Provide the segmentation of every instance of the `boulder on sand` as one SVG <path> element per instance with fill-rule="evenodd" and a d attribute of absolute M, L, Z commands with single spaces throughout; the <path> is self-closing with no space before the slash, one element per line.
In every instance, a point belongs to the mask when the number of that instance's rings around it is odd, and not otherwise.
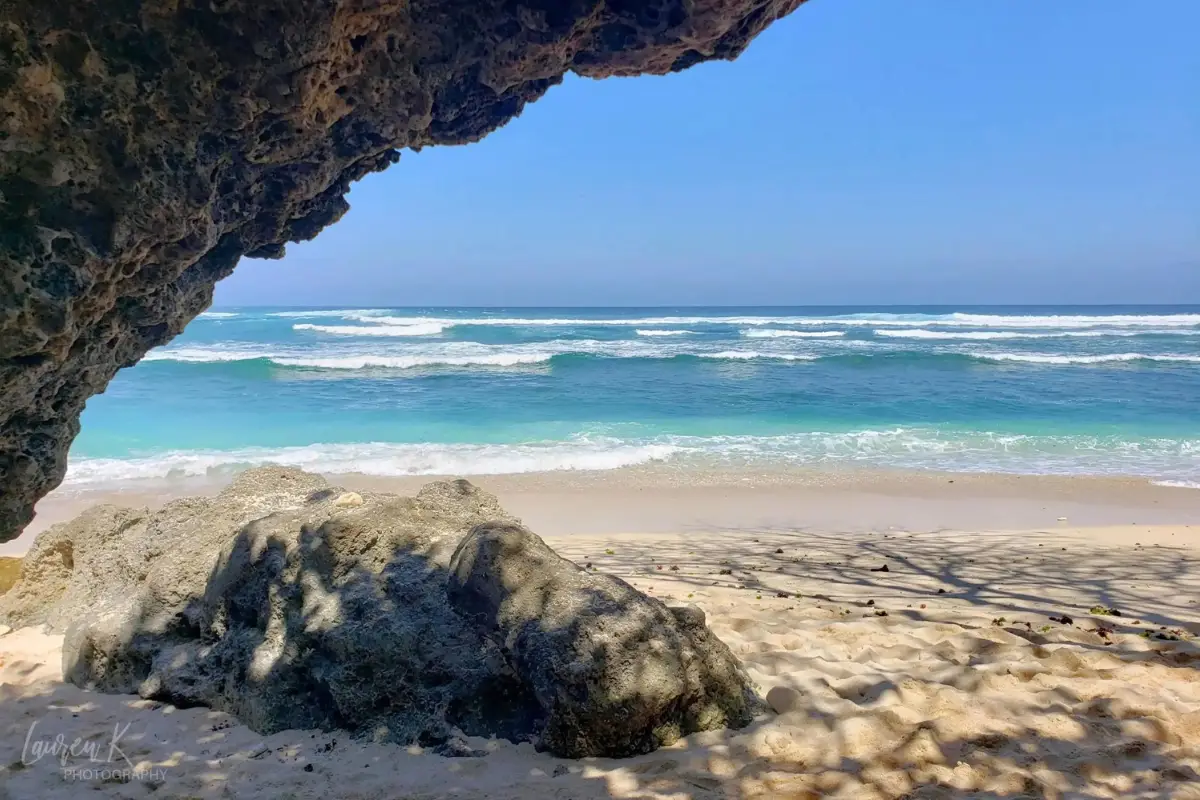
<path fill-rule="evenodd" d="M 739 664 L 726 645 L 707 629 L 703 612 L 695 607 L 669 608 L 617 578 L 586 571 L 555 553 L 542 539 L 517 524 L 496 522 L 479 525 L 460 543 L 451 563 L 450 598 L 490 638 L 494 638 L 517 673 L 527 682 L 546 716 L 539 744 L 553 752 L 576 758 L 598 752 L 621 756 L 647 752 L 695 731 L 746 725 L 759 705 Z"/>
<path fill-rule="evenodd" d="M 625 755 L 648 750 L 692 731 L 747 723 L 758 702 L 733 654 L 707 630 L 699 609 L 669 609 L 615 578 L 587 574 L 519 526 L 491 496 L 465 481 L 432 482 L 413 497 L 371 493 L 348 496 L 316 475 L 274 467 L 247 471 L 217 497 L 178 500 L 155 512 L 101 507 L 41 534 L 26 560 L 21 581 L 0 600 L 0 621 L 14 625 L 43 624 L 64 633 L 63 674 L 79 686 L 228 711 L 262 734 L 292 728 L 342 729 L 379 740 L 433 746 L 448 754 L 468 753 L 462 734 L 529 740 L 561 756 Z"/>
<path fill-rule="evenodd" d="M 55 526 L 38 535 L 23 561 L 20 581 L 0 599 L 0 616 L 15 626 L 44 624 L 61 633 L 71 622 L 91 614 L 95 608 L 118 599 L 136 597 L 147 613 L 173 614 L 195 596 L 201 595 L 222 551 L 248 522 L 276 511 L 304 506 L 315 493 L 329 490 L 325 479 L 293 469 L 265 467 L 243 473 L 217 497 L 194 497 L 175 500 L 155 512 L 107 505 L 92 507 L 73 520 Z"/>

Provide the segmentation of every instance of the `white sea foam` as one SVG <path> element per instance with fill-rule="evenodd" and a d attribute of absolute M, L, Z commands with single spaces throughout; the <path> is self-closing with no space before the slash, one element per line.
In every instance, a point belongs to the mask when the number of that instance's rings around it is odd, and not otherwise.
<path fill-rule="evenodd" d="M 1140 328 L 1147 327 L 1170 328 L 1188 328 L 1200 326 L 1200 314 L 1156 315 L 996 315 L 953 313 L 940 315 L 903 315 L 869 314 L 816 318 L 794 318 L 788 320 L 789 324 L 816 325 L 872 326 L 908 328 L 932 326 L 945 327 L 1039 329 Z"/>
<path fill-rule="evenodd" d="M 326 473 L 358 473 L 387 476 L 424 475 L 503 474 L 571 470 L 610 470 L 668 458 L 679 449 L 669 444 L 629 444 L 614 440 L 578 440 L 516 444 L 394 444 L 390 443 L 326 444 L 279 448 L 250 448 L 228 451 L 180 451 L 136 459 L 72 458 L 65 483 L 77 488 L 109 483 L 193 477 L 218 477 L 263 464 L 277 464 Z"/>
<path fill-rule="evenodd" d="M 693 335 L 694 331 L 684 330 L 660 329 L 638 329 L 634 332 L 639 336 L 652 337 L 663 337 L 689 335 Z"/>
<path fill-rule="evenodd" d="M 161 348 L 149 351 L 141 360 L 146 361 L 174 361 L 192 363 L 221 362 L 230 362 L 260 359 L 269 357 L 269 353 L 259 350 L 239 348 L 218 347 L 181 347 Z"/>
<path fill-rule="evenodd" d="M 380 310 L 343 310 L 345 311 L 277 312 L 271 316 L 305 317 L 335 316 L 350 320 L 393 325 L 440 324 L 448 326 L 535 327 L 632 327 L 705 325 L 756 326 L 794 324 L 803 325 L 882 324 L 852 317 L 838 317 L 826 319 L 792 316 L 674 316 L 623 318 L 592 318 L 572 317 L 550 318 L 506 317 L 442 317 L 422 315 L 406 316 L 394 316 Z M 898 322 L 894 324 L 928 324 L 925 322 Z"/>
<path fill-rule="evenodd" d="M 698 357 L 717 360 L 752 360 L 762 358 L 764 354 L 754 351 L 721 351 L 710 353 L 697 353 Z"/>
<path fill-rule="evenodd" d="M 1072 333 L 1067 335 L 1080 336 L 1087 335 L 1118 336 L 1172 335 L 1196 336 L 1200 336 L 1200 329 L 1184 328 L 1175 328 L 1173 329 L 1151 329 L 1123 332 L 1106 331 L 1085 333 Z"/>
<path fill-rule="evenodd" d="M 177 361 L 189 363 L 213 363 L 264 360 L 281 367 L 307 368 L 332 370 L 393 369 L 403 370 L 424 367 L 448 366 L 453 367 L 484 366 L 502 367 L 547 362 L 557 353 L 531 351 L 509 352 L 485 351 L 467 355 L 441 354 L 417 355 L 361 354 L 333 355 L 282 354 L 248 350 L 224 350 L 191 348 L 151 351 L 145 358 L 150 361 Z"/>
<path fill-rule="evenodd" d="M 1065 435 L 1036 435 L 927 428 L 892 428 L 843 431 L 818 431 L 771 436 L 722 436 L 706 437 L 667 435 L 629 439 L 581 434 L 565 440 L 502 444 L 382 443 L 335 443 L 279 448 L 246 448 L 229 451 L 182 451 L 129 459 L 71 458 L 66 481 L 68 487 L 82 488 L 107 483 L 203 476 L 222 476 L 252 466 L 275 463 L 326 473 L 356 472 L 376 475 L 493 474 L 567 470 L 606 470 L 666 460 L 699 466 L 748 467 L 785 464 L 819 467 L 846 463 L 901 468 L 1029 474 L 1144 475 L 1160 485 L 1200 489 L 1200 439 L 1127 439 L 1111 436 Z"/>
<path fill-rule="evenodd" d="M 577 327 L 616 326 L 646 327 L 651 326 L 724 325 L 759 326 L 780 325 L 829 326 L 924 327 L 929 326 L 1015 329 L 1146 328 L 1200 328 L 1200 314 L 1032 315 L 1007 315 L 962 313 L 926 314 L 868 313 L 812 317 L 788 315 L 721 316 L 717 315 L 690 316 L 680 315 L 632 318 L 585 318 L 581 317 L 541 318 L 491 316 L 479 317 L 440 317 L 421 314 L 397 316 L 385 309 L 321 309 L 273 312 L 268 316 L 301 318 L 314 317 L 338 317 L 342 319 L 400 325 L 441 324 L 448 326 L 497 326 L 520 327 L 563 326 Z"/>
<path fill-rule="evenodd" d="M 720 348 L 722 343 L 707 344 L 688 340 L 669 341 L 650 336 L 650 340 L 558 340 L 494 345 L 472 342 L 413 339 L 405 344 L 332 342 L 316 346 L 301 344 L 272 346 L 232 343 L 159 348 L 145 355 L 146 361 L 227 362 L 263 359 L 283 367 L 337 370 L 376 369 L 410 369 L 418 367 L 499 367 L 548 362 L 557 356 L 580 355 L 621 359 L 667 359 L 684 356 L 712 360 L 742 361 L 759 360 L 798 362 L 849 354 L 843 345 L 862 345 L 851 349 L 869 357 L 871 342 L 837 341 L 837 351 L 816 353 L 799 350 L 786 338 L 760 349 Z M 1150 354 L 1138 352 L 1093 354 L 951 351 L 925 353 L 930 357 L 963 355 L 984 361 L 1053 365 L 1080 365 L 1127 362 L 1200 363 L 1200 354 Z M 415 337 L 423 334 L 390 330 L 396 326 L 298 326 L 301 330 L 356 329 L 382 332 L 353 335 L 381 337 Z M 881 357 L 897 352 L 875 344 Z"/>
<path fill-rule="evenodd" d="M 454 326 L 553 327 L 613 327 L 680 326 L 709 324 L 714 325 L 755 325 L 784 324 L 790 319 L 808 319 L 804 318 L 786 318 L 763 316 L 724 317 L 720 316 L 666 316 L 662 317 L 623 318 L 528 318 L 484 317 L 472 318 L 394 317 L 389 319 L 396 321 L 428 321 L 444 323 Z"/>
<path fill-rule="evenodd" d="M 749 338 L 807 338 L 812 339 L 845 337 L 845 331 L 803 331 L 780 329 L 746 329 L 740 331 L 740 335 Z"/>
<path fill-rule="evenodd" d="M 421 316 L 404 317 L 400 316 L 372 317 L 368 320 L 396 324 L 436 323 L 451 326 L 533 327 L 628 327 L 710 325 L 749 326 L 784 325 L 789 324 L 806 325 L 873 324 L 866 320 L 858 320 L 850 317 L 826 319 L 802 317 L 748 316 L 675 316 L 624 318 L 585 318 L 573 317 L 551 318 L 501 317 L 482 317 L 464 318 Z"/>
<path fill-rule="evenodd" d="M 1163 480 L 1158 481 L 1151 481 L 1152 485 L 1167 487 L 1177 488 L 1200 489 L 1200 481 Z"/>
<path fill-rule="evenodd" d="M 935 340 L 997 340 L 1020 339 L 1077 338 L 1130 337 L 1153 335 L 1200 335 L 1200 330 L 1180 329 L 1118 330 L 1068 330 L 1051 332 L 1001 331 L 979 331 L 933 330 L 918 328 L 914 329 L 896 329 L 871 331 L 877 337 Z"/>
<path fill-rule="evenodd" d="M 544 342 L 491 345 L 472 342 L 425 342 L 409 344 L 350 347 L 343 343 L 321 347 L 299 346 L 260 349 L 229 343 L 187 347 L 168 347 L 151 351 L 145 358 L 150 361 L 177 361 L 190 363 L 265 360 L 282 367 L 336 370 L 383 369 L 411 369 L 419 367 L 459 367 L 482 366 L 500 367 L 549 362 L 555 356 L 586 355 L 607 358 L 641 358 L 664 359 L 686 356 L 720 360 L 771 359 L 785 361 L 807 361 L 817 357 L 803 353 L 704 349 L 703 345 L 690 345 L 684 342 L 575 340 L 553 340 Z"/>
<path fill-rule="evenodd" d="M 204 311 L 199 316 L 200 318 L 223 319 L 238 317 L 239 313 L 233 312 Z"/>
<path fill-rule="evenodd" d="M 871 331 L 877 337 L 934 340 L 990 340 L 1058 338 L 1070 336 L 1095 338 L 1110 335 L 1122 336 L 1137 335 L 1129 332 L 1112 332 L 1089 331 L 1044 333 L 1036 333 L 1005 331 L 942 331 L 917 328 L 916 329 L 880 330 Z"/>
<path fill-rule="evenodd" d="M 937 324 L 954 324 L 983 327 L 1022 328 L 1081 328 L 1107 326 L 1112 327 L 1187 327 L 1200 325 L 1200 314 L 1140 315 L 1051 315 L 1047 316 L 1027 315 L 999 315 L 955 313 L 938 319 Z"/>
<path fill-rule="evenodd" d="M 907 330 L 875 330 L 871 332 L 876 336 L 894 338 L 933 340 L 992 339 L 1039 338 L 1052 336 L 1055 334 L 1033 334 L 1009 332 L 938 331 L 918 328 Z"/>
<path fill-rule="evenodd" d="M 721 360 L 761 360 L 804 361 L 818 360 L 818 356 L 807 354 L 781 353 L 771 353 L 755 351 L 726 351 L 703 353 L 694 353 L 690 354 L 704 359 Z"/>
<path fill-rule="evenodd" d="M 387 314 L 387 309 L 319 309 L 317 310 L 302 310 L 275 312 L 266 315 L 270 317 L 293 318 L 318 318 L 329 317 L 349 319 L 364 316 L 372 317 Z"/>
<path fill-rule="evenodd" d="M 1200 356 L 1189 355 L 1126 353 L 1088 355 L 997 353 L 972 352 L 969 356 L 987 360 L 1058 365 L 1089 364 L 1144 361 L 1184 363 L 1200 363 Z"/>
<path fill-rule="evenodd" d="M 149 361 L 175 361 L 189 363 L 216 363 L 261 360 L 283 367 L 335 370 L 358 370 L 371 368 L 404 370 L 422 367 L 449 366 L 453 367 L 486 366 L 500 367 L 545 362 L 564 350 L 533 345 L 493 346 L 472 343 L 449 343 L 439 345 L 401 348 L 349 349 L 345 346 L 256 349 L 227 344 L 187 347 L 171 347 L 152 350 L 144 358 Z"/>
<path fill-rule="evenodd" d="M 527 327 L 546 326 L 617 326 L 692 325 L 704 324 L 757 326 L 780 325 L 912 327 L 935 326 L 992 328 L 1036 328 L 1049 329 L 1153 327 L 1171 328 L 1200 326 L 1200 314 L 1155 315 L 998 315 L 953 313 L 938 315 L 862 314 L 814 317 L 796 316 L 672 316 L 625 319 L 547 318 L 518 318 L 496 317 L 472 318 L 390 317 L 389 322 L 443 322 L 452 325 L 477 325 Z"/>
<path fill-rule="evenodd" d="M 799 433 L 778 436 L 664 437 L 660 440 L 680 448 L 680 456 L 699 453 L 706 459 L 730 465 L 753 465 L 761 463 L 791 463 L 807 466 L 859 463 L 894 468 L 1025 474 L 1054 474 L 1143 475 L 1166 480 L 1200 480 L 1200 439 L 1147 438 L 1134 439 L 1111 436 L 1067 435 L 1036 435 L 980 431 L 946 430 L 921 427 Z"/>
<path fill-rule="evenodd" d="M 555 353 L 527 353 L 498 353 L 467 356 L 351 356 L 316 358 L 298 357 L 269 357 L 271 362 L 281 366 L 339 370 L 358 370 L 370 368 L 405 369 L 446 366 L 455 367 L 480 366 L 505 367 L 546 362 L 553 358 Z"/>
<path fill-rule="evenodd" d="M 437 335 L 447 327 L 439 323 L 422 323 L 398 325 L 392 324 L 339 326 L 335 325 L 323 325 L 308 323 L 293 324 L 293 329 L 342 336 L 400 337 Z"/>

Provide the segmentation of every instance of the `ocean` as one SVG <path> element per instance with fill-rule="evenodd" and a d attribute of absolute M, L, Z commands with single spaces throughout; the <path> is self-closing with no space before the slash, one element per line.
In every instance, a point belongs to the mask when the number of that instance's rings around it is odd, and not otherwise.
<path fill-rule="evenodd" d="M 1062 475 L 1126 475 L 1200 489 L 1200 306 L 1111 307 L 491 308 L 226 308 L 203 313 L 179 338 L 118 375 L 106 393 L 90 400 L 70 458 L 66 487 L 89 488 L 228 474 L 256 464 L 280 463 L 323 472 L 385 475 L 492 474 L 563 470 L 605 470 L 652 463 L 689 467 L 891 468 Z"/>

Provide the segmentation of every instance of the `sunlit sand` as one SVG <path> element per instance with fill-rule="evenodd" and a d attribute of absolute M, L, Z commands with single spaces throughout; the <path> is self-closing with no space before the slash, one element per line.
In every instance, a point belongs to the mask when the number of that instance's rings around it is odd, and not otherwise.
<path fill-rule="evenodd" d="M 418 749 L 358 742 L 336 732 L 291 731 L 264 737 L 209 708 L 177 709 L 132 698 L 85 692 L 60 682 L 60 638 L 26 628 L 0 637 L 0 758 L 12 789 L 43 797 L 79 796 L 50 756 L 31 764 L 26 734 L 36 721 L 34 740 L 59 733 L 107 741 L 115 726 L 130 725 L 121 747 L 142 776 L 126 783 L 96 784 L 100 796 L 238 797 L 737 798 L 842 797 L 1200 797 L 1200 492 L 1130 482 L 938 476 L 811 477 L 788 485 L 776 476 L 742 488 L 719 476 L 699 488 L 664 479 L 633 490 L 630 475 L 580 476 L 479 479 L 566 557 L 612 574 L 667 602 L 697 604 L 775 709 L 744 729 L 692 735 L 669 747 L 635 759 L 569 761 L 503 741 L 472 740 L 491 754 L 482 758 L 443 758 Z M 961 525 L 943 529 L 914 526 L 940 514 Z M 1077 505 L 1088 499 L 1092 519 L 1080 526 L 1071 519 Z"/>

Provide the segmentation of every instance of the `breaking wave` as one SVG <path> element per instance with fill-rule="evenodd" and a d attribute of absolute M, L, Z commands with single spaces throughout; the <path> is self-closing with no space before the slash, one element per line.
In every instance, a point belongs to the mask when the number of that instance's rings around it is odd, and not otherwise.
<path fill-rule="evenodd" d="M 770 353 L 754 351 L 728 351 L 709 353 L 682 353 L 678 355 L 688 355 L 703 359 L 716 360 L 731 360 L 735 361 L 756 360 L 804 361 L 813 361 L 819 359 L 817 355 L 784 353 Z"/>
<path fill-rule="evenodd" d="M 446 366 L 458 367 L 475 366 L 514 366 L 548 361 L 557 354 L 550 352 L 537 352 L 483 353 L 471 355 L 391 355 L 373 354 L 316 356 L 282 355 L 253 351 L 204 350 L 194 348 L 152 352 L 144 359 L 150 361 L 175 361 L 187 363 L 216 363 L 262 361 L 282 367 L 290 367 L 335 370 L 359 370 L 372 368 L 405 370 L 421 367 Z"/>
<path fill-rule="evenodd" d="M 441 342 L 364 351 L 340 346 L 268 350 L 224 345 L 163 348 L 149 352 L 144 360 L 152 362 L 213 363 L 262 361 L 279 367 L 336 370 L 387 369 L 403 370 L 426 367 L 507 367 L 544 363 L 571 356 L 613 359 L 698 359 L 708 361 L 760 361 L 793 362 L 837 361 L 860 366 L 904 361 L 916 364 L 952 364 L 956 362 L 1015 363 L 1052 366 L 1153 363 L 1174 364 L 1200 364 L 1200 355 L 1129 353 L 1083 354 L 998 352 L 969 350 L 916 351 L 879 348 L 872 352 L 870 342 L 854 342 L 855 349 L 817 352 L 806 352 L 793 349 L 716 349 L 719 344 L 708 347 L 698 343 L 580 340 L 555 340 L 538 343 L 492 345 L 469 342 Z M 419 334 L 366 334 L 412 336 Z"/>
<path fill-rule="evenodd" d="M 401 337 L 408 336 L 424 336 L 440 334 L 447 326 L 439 323 L 420 323 L 408 325 L 360 325 L 346 326 L 324 325 L 308 323 L 300 323 L 292 326 L 295 331 L 308 331 L 343 336 Z"/>
<path fill-rule="evenodd" d="M 998 315 L 954 313 L 932 318 L 938 324 L 950 324 L 977 327 L 1026 328 L 1084 328 L 1105 326 L 1110 327 L 1183 327 L 1200 325 L 1200 314 L 1132 315 Z"/>
<path fill-rule="evenodd" d="M 249 448 L 227 451 L 177 451 L 149 457 L 130 459 L 78 459 L 71 462 L 66 481 L 68 485 L 81 486 L 136 480 L 226 476 L 257 465 L 276 464 L 331 474 L 359 473 L 379 476 L 507 474 L 569 470 L 610 470 L 664 459 L 679 449 L 669 444 L 626 444 L 617 441 L 576 441 L 517 444 L 395 444 L 391 443 L 325 444 L 279 448 Z"/>
<path fill-rule="evenodd" d="M 338 370 L 357 370 L 371 368 L 396 369 L 410 369 L 422 367 L 447 366 L 454 367 L 483 366 L 504 367 L 547 362 L 556 354 L 550 353 L 498 353 L 470 356 L 351 356 L 320 358 L 300 358 L 270 357 L 269 361 L 280 366 Z"/>
<path fill-rule="evenodd" d="M 874 330 L 872 335 L 889 338 L 919 339 L 932 340 L 982 340 L 1076 338 L 1128 337 L 1154 335 L 1200 335 L 1200 330 L 1183 329 L 1151 330 L 1095 330 L 1044 332 L 1004 331 L 945 331 L 916 328 L 918 329 Z"/>
<path fill-rule="evenodd" d="M 981 431 L 905 427 L 834 432 L 820 431 L 768 436 L 707 436 L 662 435 L 630 439 L 579 434 L 568 439 L 494 444 L 458 443 L 339 443 L 276 448 L 176 451 L 134 458 L 72 458 L 65 483 L 76 488 L 119 482 L 225 475 L 260 464 L 280 464 L 323 473 L 360 473 L 383 476 L 504 474 L 569 470 L 609 470 L 662 461 L 687 466 L 736 468 L 780 464 L 821 467 L 840 464 L 878 467 L 1028 474 L 1144 475 L 1160 485 L 1200 488 L 1200 439 L 1130 439 L 1117 436 L 1016 434 Z"/>
<path fill-rule="evenodd" d="M 1155 355 L 1138 353 L 1125 353 L 1085 355 L 1035 354 L 1009 353 L 970 353 L 973 358 L 984 360 L 1056 365 L 1078 365 L 1146 361 L 1151 362 L 1200 363 L 1200 356 L 1188 355 L 1164 354 Z"/>
<path fill-rule="evenodd" d="M 595 318 L 578 317 L 542 318 L 487 316 L 481 317 L 442 317 L 425 315 L 397 316 L 385 309 L 328 310 L 272 312 L 269 316 L 286 317 L 340 317 L 344 319 L 402 325 L 439 324 L 447 326 L 498 326 L 517 327 L 568 326 L 577 327 L 622 326 L 630 327 L 706 325 L 755 326 L 782 325 L 819 326 L 866 326 L 908 328 L 938 327 L 999 328 L 1066 330 L 1096 328 L 1200 328 L 1200 314 L 1028 315 L 973 314 L 969 313 L 923 314 L 863 313 L 858 314 L 811 316 L 729 316 L 709 315 L 691 316 L 681 315 L 629 318 Z"/>
<path fill-rule="evenodd" d="M 815 339 L 844 337 L 846 332 L 838 331 L 801 331 L 781 329 L 749 329 L 740 331 L 740 335 L 750 338 L 802 338 Z"/>
<path fill-rule="evenodd" d="M 321 309 L 317 310 L 304 310 L 272 312 L 265 315 L 269 317 L 290 318 L 331 318 L 354 319 L 361 317 L 374 317 L 387 314 L 387 309 Z M 420 320 L 412 320 L 415 322 Z"/>
<path fill-rule="evenodd" d="M 163 348 L 152 350 L 143 357 L 142 362 L 171 361 L 190 363 L 205 363 L 245 361 L 266 358 L 267 354 L 257 350 L 247 349 L 227 349 L 219 347 L 176 347 L 174 348 Z"/>
<path fill-rule="evenodd" d="M 281 367 L 335 370 L 389 369 L 403 370 L 424 367 L 506 367 L 543 363 L 559 357 L 576 356 L 625 359 L 657 359 L 690 358 L 738 361 L 758 360 L 809 361 L 817 359 L 816 355 L 732 350 L 709 352 L 677 349 L 622 346 L 630 343 L 583 340 L 578 342 L 550 343 L 532 347 L 478 346 L 470 350 L 461 348 L 410 354 L 386 353 L 276 353 L 253 350 L 188 348 L 153 351 L 146 356 L 147 361 L 173 361 L 185 363 L 217 363 L 261 361 Z"/>

